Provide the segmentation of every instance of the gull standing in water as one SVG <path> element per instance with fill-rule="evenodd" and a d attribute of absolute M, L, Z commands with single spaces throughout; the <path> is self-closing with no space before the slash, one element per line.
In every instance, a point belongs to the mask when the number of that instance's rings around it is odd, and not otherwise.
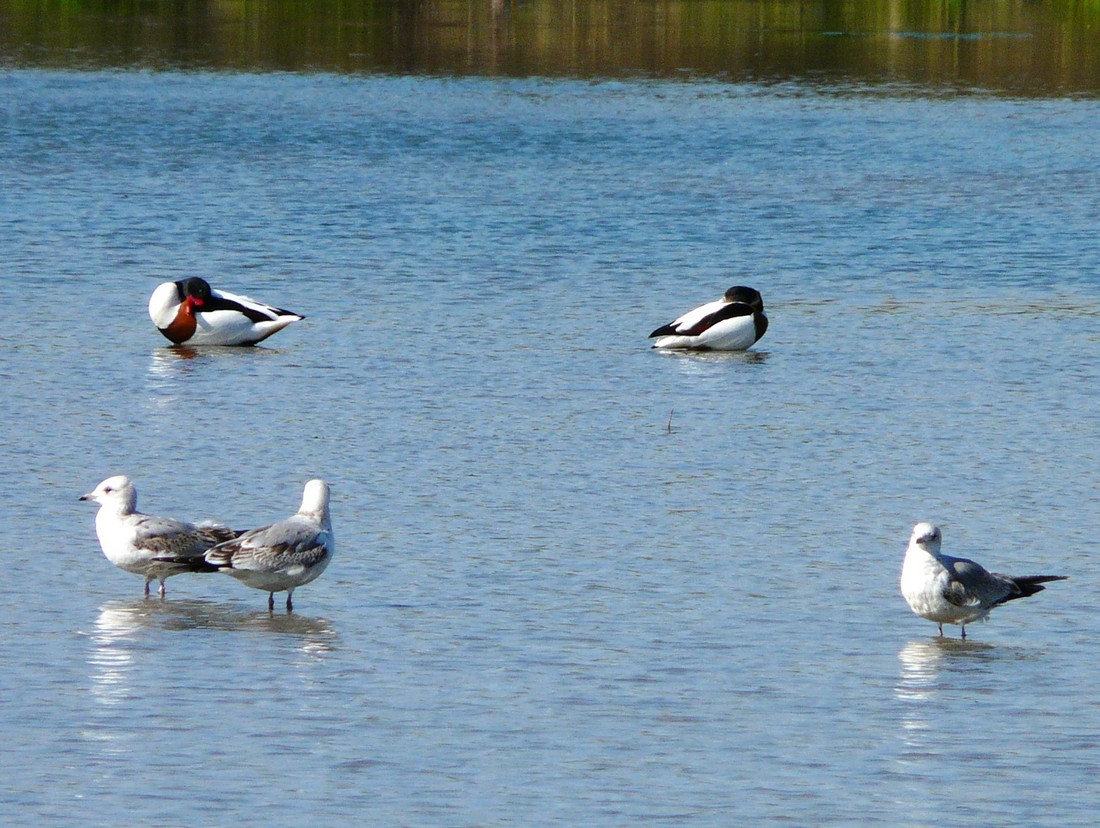
<path fill-rule="evenodd" d="M 172 519 L 136 512 L 137 492 L 129 477 L 119 475 L 104 480 L 92 491 L 80 497 L 80 501 L 93 501 L 101 505 L 96 517 L 96 530 L 102 550 L 109 561 L 120 568 L 145 577 L 145 595 L 150 594 L 149 583 L 155 579 L 159 581 L 159 595 L 165 596 L 165 579 L 186 572 L 213 572 L 216 568 L 206 563 L 202 554 L 217 544 L 235 537 L 240 533 L 218 525 L 196 525 Z"/>
<path fill-rule="evenodd" d="M 658 338 L 652 347 L 658 349 L 738 351 L 748 349 L 765 334 L 769 321 L 764 314 L 762 295 L 752 287 L 735 286 L 728 289 L 722 299 L 705 304 L 686 313 L 671 322 L 653 331 L 649 336 Z"/>
<path fill-rule="evenodd" d="M 944 623 L 961 625 L 961 638 L 966 639 L 965 624 L 985 619 L 994 607 L 1014 599 L 1031 596 L 1044 589 L 1043 583 L 1066 579 L 1068 576 L 1010 576 L 989 572 L 972 560 L 953 557 L 940 553 L 942 535 L 939 528 L 927 522 L 920 522 L 914 527 L 904 561 L 900 584 L 902 594 L 914 613 L 938 624 L 941 637 Z"/>
<path fill-rule="evenodd" d="M 274 592 L 287 591 L 286 610 L 293 611 L 292 594 L 294 589 L 315 579 L 325 570 L 334 553 L 334 541 L 329 510 L 329 486 L 321 479 L 312 479 L 305 485 L 301 506 L 295 515 L 267 526 L 245 532 L 236 539 L 217 545 L 206 552 L 205 558 L 208 563 L 236 578 L 248 586 L 269 592 L 269 610 L 274 610 Z"/>

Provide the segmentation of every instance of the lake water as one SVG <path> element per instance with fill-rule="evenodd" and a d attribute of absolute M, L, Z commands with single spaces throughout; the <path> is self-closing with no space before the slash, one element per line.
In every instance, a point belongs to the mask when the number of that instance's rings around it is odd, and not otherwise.
<path fill-rule="evenodd" d="M 1099 102 L 691 80 L 17 69 L 0 73 L 2 482 L 7 592 L 2 604 L 0 810 L 5 824 L 314 825 L 1093 825 L 1100 785 L 1095 538 L 1100 534 Z M 76 497 L 119 472 L 134 477 L 144 511 L 249 528 L 292 513 L 309 476 L 330 480 L 338 555 L 324 576 L 295 593 L 295 614 L 267 613 L 265 595 L 220 575 L 172 578 L 165 601 L 141 598 L 141 580 L 107 563 L 94 536 L 94 509 Z M 949 641 L 908 610 L 896 586 L 910 526 L 923 518 L 943 525 L 946 549 L 1010 573 L 1072 576 Z M 156 283 L 192 275 L 308 315 L 257 349 L 172 350 L 149 323 L 144 304 Z M 648 349 L 648 331 L 739 282 L 761 289 L 772 326 L 752 353 L 727 355 L 662 354 Z"/>

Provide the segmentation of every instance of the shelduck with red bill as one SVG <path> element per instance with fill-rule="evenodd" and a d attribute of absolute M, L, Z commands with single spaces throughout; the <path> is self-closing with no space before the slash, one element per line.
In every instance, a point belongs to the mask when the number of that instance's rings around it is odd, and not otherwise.
<path fill-rule="evenodd" d="M 234 346 L 256 344 L 293 323 L 302 320 L 304 316 L 225 291 L 214 289 L 202 278 L 192 277 L 184 280 L 162 283 L 154 291 L 149 302 L 149 315 L 159 331 L 174 344 L 191 346 L 204 345 Z"/>

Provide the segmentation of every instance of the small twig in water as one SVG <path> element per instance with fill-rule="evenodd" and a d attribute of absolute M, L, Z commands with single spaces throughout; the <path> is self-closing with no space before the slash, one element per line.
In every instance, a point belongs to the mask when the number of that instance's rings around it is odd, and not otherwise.
<path fill-rule="evenodd" d="M 675 409 L 671 409 L 669 417 L 667 427 L 667 433 L 670 434 L 672 433 L 672 421 L 674 410 Z"/>

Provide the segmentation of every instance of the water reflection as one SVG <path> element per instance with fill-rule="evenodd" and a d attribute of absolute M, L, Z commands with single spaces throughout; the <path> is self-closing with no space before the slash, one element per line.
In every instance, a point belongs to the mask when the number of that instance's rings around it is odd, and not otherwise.
<path fill-rule="evenodd" d="M 736 370 L 737 365 L 760 366 L 767 362 L 769 355 L 767 351 L 698 351 L 676 350 L 654 350 L 654 354 L 664 358 L 675 360 L 679 372 L 692 377 L 727 375 L 730 369 Z"/>
<path fill-rule="evenodd" d="M 132 668 L 133 660 L 131 635 L 135 627 L 129 611 L 124 608 L 104 606 L 97 620 L 93 637 L 94 647 L 88 659 L 92 677 L 92 691 L 97 701 L 105 705 L 123 704 L 130 696 L 129 683 L 126 678 Z"/>
<path fill-rule="evenodd" d="M 161 402 L 172 401 L 184 382 L 220 360 L 235 359 L 258 359 L 282 354 L 282 350 L 255 346 L 244 347 L 208 346 L 199 347 L 171 346 L 153 348 L 148 374 L 150 389 L 164 394 L 165 398 Z"/>
<path fill-rule="evenodd" d="M 231 605 L 191 599 L 183 600 L 159 600 L 142 598 L 133 600 L 112 600 L 102 606 L 96 629 L 111 638 L 130 636 L 144 629 L 158 629 L 174 631 L 202 628 L 223 630 L 272 632 L 301 636 L 313 636 L 327 639 L 335 635 L 331 622 L 323 618 L 312 618 L 295 613 L 287 614 L 274 614 L 267 611 L 243 611 Z"/>
<path fill-rule="evenodd" d="M 148 634 L 160 632 L 167 633 L 202 629 L 259 634 L 276 634 L 291 637 L 299 654 L 309 660 L 320 658 L 336 649 L 336 634 L 330 620 L 296 614 L 273 614 L 266 611 L 241 611 L 231 606 L 196 600 L 168 601 L 142 598 L 135 600 L 112 600 L 102 606 L 92 634 L 92 650 L 88 657 L 93 697 L 101 704 L 107 706 L 121 705 L 134 698 L 133 679 L 137 666 L 135 658 Z"/>
<path fill-rule="evenodd" d="M 176 382 L 195 372 L 202 364 L 210 361 L 210 356 L 197 349 L 181 346 L 155 348 L 152 352 L 152 359 L 149 369 L 150 386 L 156 389 L 164 389 L 172 387 Z"/>
<path fill-rule="evenodd" d="M 1015 0 L 993 4 L 915 3 L 904 0 L 846 0 L 842 2 L 771 0 L 621 0 L 563 3 L 558 0 L 366 0 L 360 3 L 287 4 L 273 0 L 225 0 L 159 9 L 153 26 L 146 7 L 96 1 L 45 6 L 41 0 L 13 0 L 0 9 L 0 64 L 43 66 L 141 66 L 265 70 L 576 76 L 654 75 L 679 78 L 695 74 L 745 81 L 899 85 L 903 84 L 1008 90 L 1016 94 L 1096 94 L 1100 67 L 1100 4 Z"/>
<path fill-rule="evenodd" d="M 661 357 L 674 360 L 679 373 L 696 380 L 700 378 L 715 379 L 725 383 L 727 378 L 734 375 L 750 376 L 739 370 L 739 365 L 752 366 L 764 365 L 769 357 L 767 351 L 701 351 L 656 349 L 651 352 Z M 669 412 L 665 430 L 669 435 L 678 430 L 679 421 L 677 412 L 674 406 Z"/>
<path fill-rule="evenodd" d="M 929 747 L 927 734 L 932 728 L 939 710 L 939 692 L 941 688 L 941 671 L 971 667 L 982 662 L 992 661 L 998 654 L 993 646 L 985 643 L 945 637 L 911 641 L 903 647 L 898 656 L 901 663 L 901 675 L 895 690 L 896 697 L 905 704 L 902 720 L 903 742 L 911 749 L 920 750 Z"/>
<path fill-rule="evenodd" d="M 683 366 L 688 367 L 702 365 L 727 364 L 731 362 L 753 365 L 757 365 L 765 363 L 769 357 L 768 351 L 703 351 L 660 349 L 655 349 L 655 353 L 667 358 L 684 360 Z"/>
<path fill-rule="evenodd" d="M 205 346 L 201 348 L 190 347 L 185 345 L 177 345 L 155 348 L 152 352 L 152 360 L 149 371 L 152 377 L 167 379 L 175 379 L 195 370 L 201 366 L 211 363 L 218 359 L 247 358 L 270 356 L 281 352 L 280 350 L 258 346 L 240 347 L 218 346 Z"/>

